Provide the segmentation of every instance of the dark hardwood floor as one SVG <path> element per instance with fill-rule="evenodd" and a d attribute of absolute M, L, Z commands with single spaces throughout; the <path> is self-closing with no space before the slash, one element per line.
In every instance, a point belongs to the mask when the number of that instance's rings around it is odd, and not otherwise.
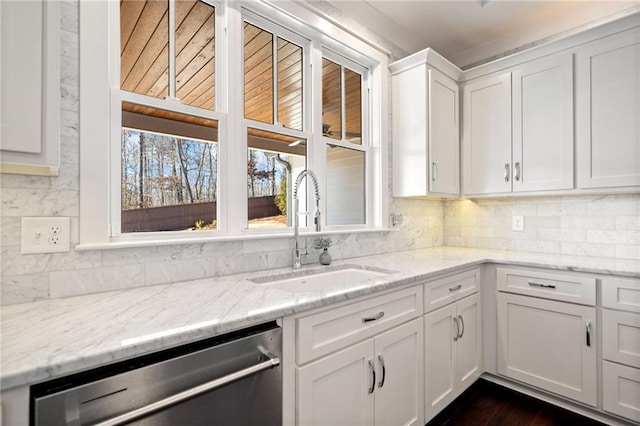
<path fill-rule="evenodd" d="M 448 407 L 428 423 L 428 426 L 484 426 L 603 426 L 604 424 L 517 392 L 484 380 L 480 379 L 466 391 Z"/>

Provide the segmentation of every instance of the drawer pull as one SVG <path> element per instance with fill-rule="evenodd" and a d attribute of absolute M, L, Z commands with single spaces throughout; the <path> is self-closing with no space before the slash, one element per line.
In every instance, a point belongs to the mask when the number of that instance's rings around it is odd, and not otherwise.
<path fill-rule="evenodd" d="M 450 287 L 449 290 L 451 292 L 453 292 L 461 289 L 461 284 L 459 284 L 453 287 Z"/>
<path fill-rule="evenodd" d="M 368 360 L 368 362 L 372 377 L 371 385 L 368 390 L 368 393 L 371 394 L 373 393 L 375 389 L 376 379 L 375 368 L 374 363 L 372 360 Z"/>
<path fill-rule="evenodd" d="M 381 366 L 382 373 L 381 374 L 381 378 L 379 382 L 378 383 L 378 387 L 380 388 L 384 385 L 386 374 L 386 368 L 383 355 L 379 353 L 378 358 L 378 360 Z"/>
<path fill-rule="evenodd" d="M 591 345 L 591 321 L 586 321 L 585 325 L 586 327 L 586 344 L 589 348 Z"/>
<path fill-rule="evenodd" d="M 556 287 L 555 285 L 549 284 L 545 284 L 533 282 L 529 281 L 528 283 L 530 286 L 542 288 L 546 288 L 555 289 Z"/>
<path fill-rule="evenodd" d="M 380 311 L 379 313 L 373 316 L 365 317 L 362 318 L 362 322 L 365 323 L 373 321 L 375 321 L 382 318 L 384 315 L 384 311 Z"/>
<path fill-rule="evenodd" d="M 454 342 L 458 340 L 459 338 L 460 332 L 460 328 L 458 320 L 458 318 L 454 316 L 453 319 L 453 321 L 456 327 L 456 332 L 453 340 Z"/>
<path fill-rule="evenodd" d="M 458 315 L 459 321 L 461 325 L 461 330 L 460 334 L 458 338 L 461 339 L 463 337 L 465 328 L 464 325 L 464 321 L 462 316 L 460 315 Z"/>

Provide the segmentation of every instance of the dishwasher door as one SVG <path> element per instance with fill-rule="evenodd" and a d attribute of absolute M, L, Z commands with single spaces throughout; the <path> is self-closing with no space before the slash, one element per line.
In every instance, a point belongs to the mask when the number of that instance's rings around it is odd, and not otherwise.
<path fill-rule="evenodd" d="M 124 424 L 161 426 L 168 425 L 282 425 L 282 376 L 280 364 L 281 348 L 281 329 L 274 323 L 221 337 L 123 362 L 32 387 L 32 406 L 31 425 L 111 425 Z"/>

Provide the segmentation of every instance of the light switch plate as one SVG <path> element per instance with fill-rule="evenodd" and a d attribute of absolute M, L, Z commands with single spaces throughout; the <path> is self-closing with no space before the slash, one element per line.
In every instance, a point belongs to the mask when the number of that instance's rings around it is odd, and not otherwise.
<path fill-rule="evenodd" d="M 524 216 L 512 216 L 512 231 L 523 232 L 524 230 Z"/>
<path fill-rule="evenodd" d="M 21 244 L 21 253 L 26 254 L 64 252 L 70 251 L 70 217 L 22 217 Z"/>

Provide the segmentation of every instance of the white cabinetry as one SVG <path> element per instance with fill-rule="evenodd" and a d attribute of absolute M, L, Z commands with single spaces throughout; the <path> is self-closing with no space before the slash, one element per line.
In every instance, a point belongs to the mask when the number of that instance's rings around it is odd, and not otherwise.
<path fill-rule="evenodd" d="M 566 54 L 536 60 L 505 71 L 470 81 L 463 89 L 463 192 L 467 195 L 474 195 L 573 189 L 573 70 L 572 55 Z"/>
<path fill-rule="evenodd" d="M 392 74 L 393 128 L 393 194 L 397 197 L 446 196 L 458 197 L 460 192 L 459 177 L 459 93 L 456 78 L 461 72 L 429 48 L 390 65 Z M 453 78 L 438 70 L 437 66 L 453 74 Z"/>
<path fill-rule="evenodd" d="M 529 269 L 522 270 L 520 276 L 526 277 L 527 287 L 521 291 L 518 286 L 508 284 L 515 268 L 497 268 L 497 280 L 498 368 L 500 374 L 595 407 L 597 402 L 596 307 L 558 301 L 552 299 L 565 300 L 570 291 L 554 283 L 578 282 L 577 286 L 582 288 L 572 293 L 594 293 L 583 299 L 586 304 L 595 301 L 595 279 L 581 283 L 570 274 L 541 272 Z M 540 294 L 532 298 L 529 287 Z"/>
<path fill-rule="evenodd" d="M 467 195 L 490 193 L 505 193 L 511 191 L 510 173 L 511 157 L 511 73 L 506 73 L 478 79 L 465 85 L 463 89 L 463 142 L 462 146 L 463 156 L 463 193 Z"/>
<path fill-rule="evenodd" d="M 480 330 L 480 298 L 478 293 L 425 315 L 424 319 L 425 341 L 425 420 L 428 421 L 441 411 L 477 379 L 481 375 L 480 358 L 481 351 Z"/>
<path fill-rule="evenodd" d="M 428 313 L 424 316 L 425 404 L 425 421 L 429 421 L 473 383 L 482 374 L 481 359 L 481 320 L 480 297 L 478 290 L 480 272 L 478 268 L 467 272 L 440 279 L 425 285 L 425 310 L 439 308 Z M 444 298 L 445 293 L 450 297 Z"/>
<path fill-rule="evenodd" d="M 9 1 L 0 3 L 0 54 L 1 95 L 0 118 L 0 171 L 4 173 L 14 173 L 48 175 L 57 175 L 59 166 L 59 111 L 60 107 L 59 40 L 59 1 Z"/>
<path fill-rule="evenodd" d="M 636 422 L 640 422 L 640 280 L 627 278 L 608 278 L 602 280 L 602 298 L 603 302 L 602 319 L 602 344 L 603 410 L 625 417 Z"/>
<path fill-rule="evenodd" d="M 285 327 L 295 325 L 297 361 L 295 368 L 294 415 L 285 412 L 285 423 L 308 425 L 348 424 L 353 425 L 409 425 L 422 426 L 424 422 L 423 390 L 424 386 L 423 333 L 423 323 L 419 317 L 422 312 L 422 287 L 414 287 L 331 309 L 285 320 Z"/>
<path fill-rule="evenodd" d="M 575 56 L 576 62 L 576 120 L 578 188 L 596 188 L 640 186 L 640 28 L 634 28 L 587 44 L 578 49 Z"/>

